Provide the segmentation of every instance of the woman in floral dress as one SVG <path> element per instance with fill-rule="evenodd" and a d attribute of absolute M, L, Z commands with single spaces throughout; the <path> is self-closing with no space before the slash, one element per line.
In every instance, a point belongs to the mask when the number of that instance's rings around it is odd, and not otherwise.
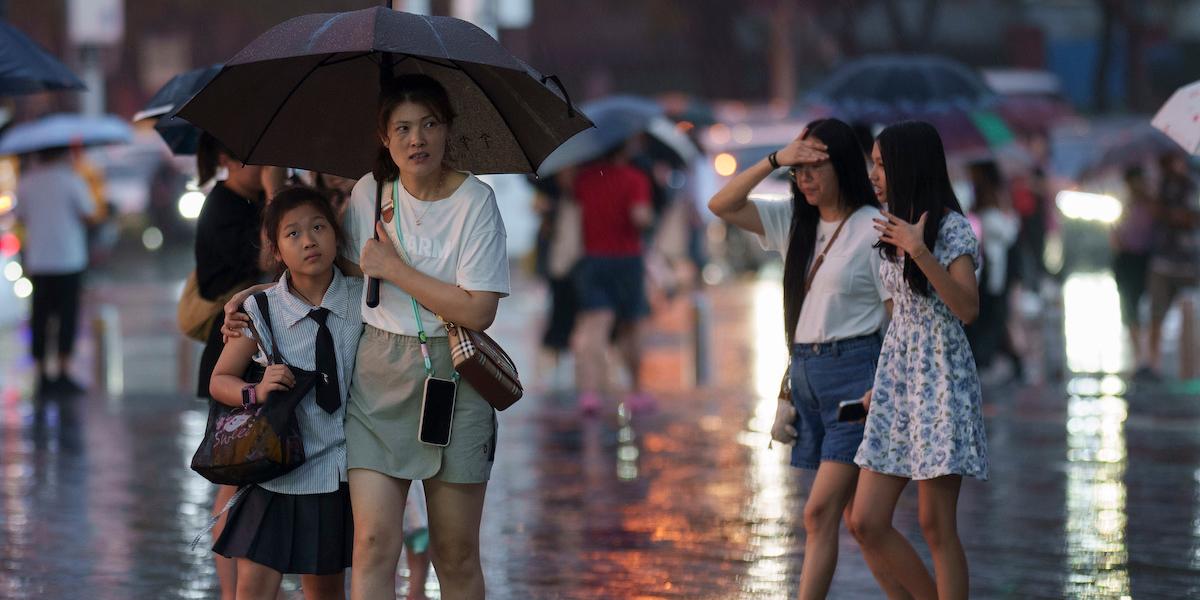
<path fill-rule="evenodd" d="M 869 407 L 864 436 L 854 461 L 862 468 L 850 524 L 878 581 L 898 580 L 914 598 L 966 599 L 968 595 L 968 565 L 957 533 L 956 508 L 963 475 L 986 480 L 988 468 L 978 380 L 974 360 L 962 326 L 977 318 L 979 305 L 976 271 L 980 263 L 979 245 L 950 185 L 942 143 L 936 129 L 923 121 L 896 124 L 881 132 L 872 153 L 872 183 L 889 210 L 877 224 L 882 252 L 881 279 L 894 300 L 893 319 L 884 339 L 874 385 L 864 398 Z M 897 499 L 910 480 L 918 481 L 920 525 L 934 560 L 935 583 L 911 545 L 891 524 Z"/>

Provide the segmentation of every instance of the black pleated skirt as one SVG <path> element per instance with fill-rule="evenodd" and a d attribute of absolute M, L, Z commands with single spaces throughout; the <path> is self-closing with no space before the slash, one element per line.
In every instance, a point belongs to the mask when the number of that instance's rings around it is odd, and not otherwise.
<path fill-rule="evenodd" d="M 213 551 L 228 558 L 244 558 L 286 574 L 330 575 L 340 573 L 351 565 L 353 545 L 353 521 L 348 485 L 343 482 L 337 491 L 323 494 L 296 495 L 275 493 L 254 485 L 228 513 L 225 527 L 213 547 Z"/>

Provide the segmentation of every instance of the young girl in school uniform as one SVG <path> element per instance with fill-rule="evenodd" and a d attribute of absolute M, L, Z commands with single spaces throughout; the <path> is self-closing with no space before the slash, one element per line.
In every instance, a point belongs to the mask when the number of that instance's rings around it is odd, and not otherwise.
<path fill-rule="evenodd" d="M 343 239 L 334 210 L 320 192 L 305 188 L 291 188 L 280 192 L 266 209 L 262 223 L 275 258 L 287 266 L 278 282 L 266 290 L 272 327 L 268 328 L 255 300 L 246 300 L 244 307 L 266 349 L 276 349 L 295 368 L 323 372 L 329 379 L 319 382 L 296 408 L 307 460 L 293 472 L 251 487 L 229 511 L 226 525 L 214 545 L 214 552 L 237 561 L 237 599 L 276 598 L 283 573 L 300 574 L 306 599 L 344 598 L 344 570 L 351 565 L 353 522 L 348 488 L 344 421 L 350 379 L 363 326 L 360 305 L 362 280 L 344 276 L 333 264 Z M 210 389 L 213 399 L 231 406 L 267 401 L 272 391 L 289 389 L 296 381 L 287 365 L 269 365 L 259 384 L 247 384 L 241 377 L 251 361 L 268 364 L 252 336 L 231 337 L 214 368 Z"/>

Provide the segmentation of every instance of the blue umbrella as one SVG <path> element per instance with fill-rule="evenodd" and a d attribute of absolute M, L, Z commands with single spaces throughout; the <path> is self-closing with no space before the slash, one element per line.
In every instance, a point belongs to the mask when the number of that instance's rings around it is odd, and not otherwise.
<path fill-rule="evenodd" d="M 142 110 L 135 114 L 133 121 L 157 118 L 154 128 L 175 155 L 192 155 L 196 153 L 201 130 L 185 120 L 174 115 L 174 112 L 205 86 L 220 72 L 222 65 L 216 64 L 176 75 L 155 93 Z"/>
<path fill-rule="evenodd" d="M 0 155 L 29 153 L 52 148 L 67 147 L 78 144 L 83 146 L 120 143 L 129 143 L 132 139 L 132 128 L 122 119 L 109 115 L 97 117 L 90 117 L 72 113 L 59 113 L 34 121 L 14 125 L 0 140 Z"/>
<path fill-rule="evenodd" d="M 54 90 L 79 90 L 85 88 L 84 84 L 63 64 L 18 30 L 6 22 L 0 21 L 0 95 L 15 95 Z"/>
<path fill-rule="evenodd" d="M 556 173 L 565 168 L 589 162 L 607 154 L 635 135 L 646 132 L 653 141 L 660 143 L 684 162 L 689 161 L 699 153 L 686 135 L 676 129 L 659 104 L 651 100 L 635 96 L 617 95 L 586 103 L 581 108 L 592 120 L 596 127 L 583 131 L 572 137 L 547 157 L 538 170 L 538 175 L 545 176 Z"/>

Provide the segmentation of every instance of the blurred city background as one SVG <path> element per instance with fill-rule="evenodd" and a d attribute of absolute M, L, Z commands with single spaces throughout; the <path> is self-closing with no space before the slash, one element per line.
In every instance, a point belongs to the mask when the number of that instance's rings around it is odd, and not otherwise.
<path fill-rule="evenodd" d="M 484 564 L 491 596 L 499 598 L 781 598 L 794 596 L 803 547 L 802 505 L 809 480 L 787 466 L 786 449 L 768 446 L 778 381 L 788 358 L 781 343 L 781 260 L 707 211 L 707 200 L 734 174 L 790 142 L 814 117 L 842 117 L 870 136 L 901 116 L 931 119 L 945 138 L 954 186 L 966 209 L 974 206 L 977 165 L 993 164 L 1003 176 L 1004 203 L 1022 231 L 1003 251 L 1009 264 L 1001 296 L 1008 309 L 988 347 L 977 348 L 992 455 L 992 481 L 964 484 L 960 526 L 972 566 L 972 588 L 978 598 L 1200 598 L 1200 306 L 1195 285 L 1185 286 L 1161 320 L 1160 356 L 1150 361 L 1130 341 L 1111 264 L 1120 247 L 1114 233 L 1138 188 L 1157 194 L 1175 159 L 1195 182 L 1200 162 L 1150 122 L 1177 89 L 1200 79 L 1200 0 L 738 0 L 396 0 L 394 9 L 469 19 L 542 73 L 557 75 L 577 105 L 625 94 L 655 102 L 688 149 L 652 167 L 657 221 L 646 250 L 652 315 L 642 370 L 660 409 L 636 419 L 616 407 L 592 422 L 576 416 L 570 360 L 540 345 L 549 309 L 546 262 L 555 228 L 541 208 L 544 183 L 523 175 L 490 175 L 508 232 L 515 290 L 490 332 L 510 349 L 531 393 L 501 418 L 501 449 L 484 516 Z M 192 397 L 200 345 L 177 332 L 174 308 L 192 266 L 195 221 L 204 203 L 193 156 L 173 154 L 144 113 L 153 95 L 177 74 L 222 63 L 270 27 L 297 15 L 378 7 L 366 0 L 0 0 L 0 16 L 78 74 L 87 89 L 0 97 L 0 132 L 54 113 L 112 116 L 130 126 L 125 141 L 81 148 L 75 159 L 105 216 L 90 226 L 78 349 L 70 370 L 89 392 L 76 402 L 47 405 L 36 400 L 28 324 L 32 285 L 21 264 L 22 230 L 15 216 L 21 158 L 0 159 L 0 598 L 209 598 L 218 592 L 205 542 L 191 549 L 212 504 L 212 486 L 186 468 L 205 425 L 206 405 Z M 964 72 L 971 92 L 917 100 L 886 109 L 844 98 L 855 69 L 905 70 L 933 80 Z M 853 538 L 845 534 L 831 598 L 878 597 Z M 900 502 L 901 531 L 918 540 L 915 497 Z M 766 180 L 755 193 L 786 195 L 788 183 L 781 177 Z M 1189 207 L 1200 215 L 1200 196 L 1192 185 Z"/>

